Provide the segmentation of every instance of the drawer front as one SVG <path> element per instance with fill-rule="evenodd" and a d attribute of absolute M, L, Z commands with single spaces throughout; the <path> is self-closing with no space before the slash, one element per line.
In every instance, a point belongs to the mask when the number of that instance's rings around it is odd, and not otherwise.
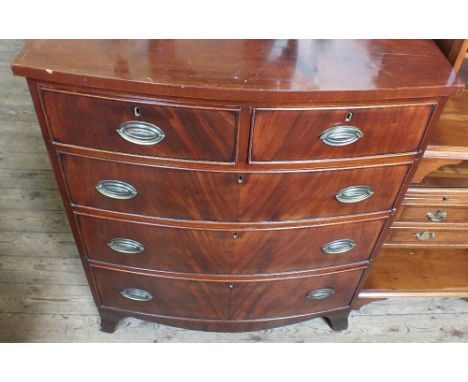
<path fill-rule="evenodd" d="M 449 223 L 468 223 L 468 206 L 460 206 L 456 207 L 452 206 L 437 205 L 417 206 L 404 205 L 400 207 L 396 220 L 400 222 L 426 222 Z"/>
<path fill-rule="evenodd" d="M 193 273 L 234 274 L 276 273 L 303 270 L 341 265 L 368 260 L 384 222 L 380 220 L 315 227 L 269 230 L 228 231 L 166 227 L 158 225 L 112 220 L 82 215 L 76 215 L 82 235 L 87 256 L 92 259 L 122 265 L 146 269 Z"/>
<path fill-rule="evenodd" d="M 416 151 L 427 126 L 434 107 L 431 103 L 420 105 L 373 107 L 327 108 L 279 110 L 271 109 L 256 109 L 253 118 L 251 153 L 251 162 L 266 162 L 301 161 L 364 156 Z"/>
<path fill-rule="evenodd" d="M 295 220 L 388 210 L 393 206 L 402 182 L 410 166 L 406 165 L 343 170 L 278 173 L 257 173 L 241 174 L 205 171 L 182 170 L 121 163 L 62 154 L 61 162 L 70 194 L 72 203 L 87 206 L 116 211 L 178 219 L 221 221 L 241 221 L 246 222 Z M 370 188 L 363 191 L 359 187 L 357 192 L 358 198 L 370 196 L 364 200 L 350 203 L 337 200 L 356 196 L 355 187 L 363 185 Z M 125 189 L 117 198 L 104 194 L 117 189 Z M 116 185 L 108 180 L 123 182 Z"/>
<path fill-rule="evenodd" d="M 54 141 L 69 144 L 99 149 L 139 155 L 200 161 L 235 162 L 238 110 L 200 108 L 132 101 L 101 98 L 91 96 L 70 94 L 44 90 L 42 96 L 50 131 Z"/>
<path fill-rule="evenodd" d="M 309 277 L 268 281 L 239 282 L 233 286 L 231 298 L 231 316 L 234 320 L 268 318 L 307 314 L 348 306 L 364 270 L 360 268 L 353 270 Z"/>
<path fill-rule="evenodd" d="M 468 248 L 468 229 L 455 229 L 433 228 L 426 227 L 404 228 L 400 228 L 392 227 L 386 242 L 393 245 L 399 245 L 397 244 L 422 246 L 441 245 L 466 245 Z"/>
<path fill-rule="evenodd" d="M 229 283 L 219 282 L 204 282 L 188 280 L 165 278 L 97 268 L 93 268 L 93 273 L 102 305 L 112 307 L 146 313 L 168 316 L 210 319 L 228 319 L 228 314 L 230 289 Z"/>

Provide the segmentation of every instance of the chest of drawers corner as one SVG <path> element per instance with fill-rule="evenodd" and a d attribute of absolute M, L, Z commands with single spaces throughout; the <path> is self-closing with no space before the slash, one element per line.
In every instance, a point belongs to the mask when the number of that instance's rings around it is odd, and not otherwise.
<path fill-rule="evenodd" d="M 101 329 L 112 332 L 120 318 L 131 316 L 186 328 L 214 331 L 249 331 L 284 325 L 320 316 L 325 317 L 334 330 L 346 329 L 349 310 L 383 241 L 426 144 L 428 133 L 447 97 L 459 89 L 448 64 L 431 41 L 318 41 L 274 40 L 252 41 L 171 41 L 29 41 L 12 65 L 15 74 L 27 77 L 42 132 L 88 280 L 102 320 Z M 352 66 L 346 60 L 346 51 L 355 50 Z M 422 51 L 433 60 L 419 60 Z M 60 56 L 54 49 L 60 43 Z"/>

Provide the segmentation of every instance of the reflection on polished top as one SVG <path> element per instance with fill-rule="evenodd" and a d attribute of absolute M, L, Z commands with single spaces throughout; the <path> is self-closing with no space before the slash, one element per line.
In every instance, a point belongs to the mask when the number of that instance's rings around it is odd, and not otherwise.
<path fill-rule="evenodd" d="M 459 85 L 450 65 L 433 40 L 63 40 L 36 40 L 28 42 L 13 64 L 14 73 L 38 79 L 77 85 L 106 87 L 110 89 L 178 96 L 225 99 L 275 100 L 270 98 L 275 93 L 291 95 L 291 100 L 351 99 L 375 97 L 394 98 L 446 95 L 453 93 Z"/>

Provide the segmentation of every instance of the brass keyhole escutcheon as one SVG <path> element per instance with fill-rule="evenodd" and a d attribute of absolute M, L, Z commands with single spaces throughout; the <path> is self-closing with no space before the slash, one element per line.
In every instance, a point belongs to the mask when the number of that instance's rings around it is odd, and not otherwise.
<path fill-rule="evenodd" d="M 345 122 L 350 122 L 352 120 L 353 114 L 352 112 L 348 112 L 345 116 Z"/>
<path fill-rule="evenodd" d="M 139 117 L 142 115 L 140 107 L 136 106 L 133 109 L 134 116 Z"/>

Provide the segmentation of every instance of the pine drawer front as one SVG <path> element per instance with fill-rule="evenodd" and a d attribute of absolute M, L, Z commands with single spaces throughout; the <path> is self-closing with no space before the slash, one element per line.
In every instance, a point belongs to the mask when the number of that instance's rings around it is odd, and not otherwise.
<path fill-rule="evenodd" d="M 252 140 L 250 161 L 255 162 L 284 162 L 305 161 L 366 156 L 417 151 L 422 138 L 434 109 L 435 104 L 409 104 L 405 105 L 331 108 L 287 109 L 255 109 L 252 124 Z"/>
<path fill-rule="evenodd" d="M 71 199 L 73 204 L 128 213 L 176 219 L 242 222 L 300 220 L 390 210 L 409 169 L 409 165 L 402 165 L 340 170 L 270 173 L 237 173 L 172 169 L 150 166 L 127 164 L 70 155 L 61 155 L 61 162 Z"/>
<path fill-rule="evenodd" d="M 415 247 L 445 246 L 468 247 L 468 224 L 464 228 L 434 227 L 434 225 L 425 225 L 417 227 L 392 227 L 386 241 L 385 245 L 390 246 L 417 246 Z"/>
<path fill-rule="evenodd" d="M 208 282 L 169 278 L 103 269 L 104 268 L 92 268 L 101 303 L 104 307 L 108 307 L 164 316 L 211 319 L 228 319 L 230 288 L 228 282 Z"/>
<path fill-rule="evenodd" d="M 47 90 L 42 90 L 42 100 L 47 116 L 49 130 L 55 142 L 129 154 L 195 161 L 235 162 L 238 113 L 237 109 L 219 109 L 163 103 L 149 100 L 139 100 L 117 99 Z"/>
<path fill-rule="evenodd" d="M 231 319 L 242 320 L 281 317 L 294 316 L 341 308 L 349 305 L 364 270 L 362 267 L 357 269 L 301 278 L 295 278 L 267 281 L 238 282 L 233 285 L 231 299 Z"/>
<path fill-rule="evenodd" d="M 222 230 L 194 229 L 106 219 L 76 214 L 87 256 L 93 260 L 144 269 L 189 273 L 222 274 L 259 274 L 298 271 L 337 266 L 367 261 L 383 226 L 384 220 L 377 220 L 301 228 L 249 230 Z"/>
<path fill-rule="evenodd" d="M 438 204 L 434 205 L 421 206 L 409 205 L 404 205 L 400 207 L 396 218 L 397 222 L 421 222 L 428 223 L 433 222 L 442 224 L 445 223 L 468 223 L 468 205 L 455 207 L 456 206 L 449 206 Z"/>

